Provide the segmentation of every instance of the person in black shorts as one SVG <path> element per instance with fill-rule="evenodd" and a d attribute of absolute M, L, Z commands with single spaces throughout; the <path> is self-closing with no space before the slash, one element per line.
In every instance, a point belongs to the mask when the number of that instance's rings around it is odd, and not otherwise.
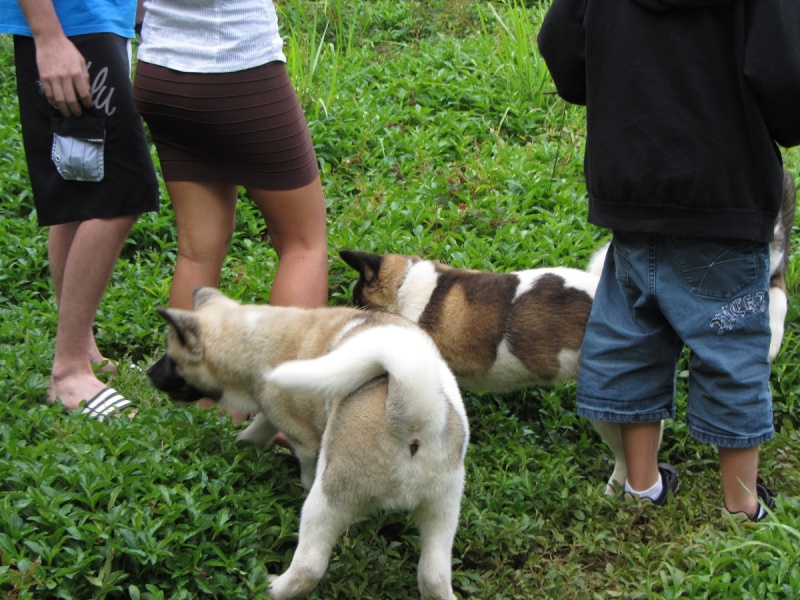
<path fill-rule="evenodd" d="M 48 400 L 72 410 L 83 406 L 83 414 L 101 419 L 123 411 L 130 415 L 132 403 L 97 377 L 95 369 L 115 372 L 116 367 L 102 355 L 95 342 L 93 323 L 126 236 L 140 213 L 159 209 L 159 186 L 141 121 L 133 102 L 130 75 L 130 41 L 133 31 L 136 0 L 130 0 L 130 34 L 126 36 L 125 11 L 101 1 L 91 4 L 92 9 L 77 16 L 59 1 L 36 3 L 20 0 L 22 15 L 15 16 L 16 6 L 5 7 L 0 16 L 0 31 L 15 33 L 14 42 L 20 117 L 24 146 L 39 225 L 49 227 L 48 255 L 58 306 L 58 321 Z"/>

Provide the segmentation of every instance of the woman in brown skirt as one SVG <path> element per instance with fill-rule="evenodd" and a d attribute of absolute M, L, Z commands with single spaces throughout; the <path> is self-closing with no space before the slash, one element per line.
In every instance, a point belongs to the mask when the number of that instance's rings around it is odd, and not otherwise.
<path fill-rule="evenodd" d="M 271 304 L 311 307 L 326 306 L 328 297 L 326 211 L 316 157 L 304 115 L 286 71 L 275 10 L 271 0 L 199 0 L 188 4 L 169 0 L 147 0 L 134 87 L 135 100 L 155 143 L 176 219 L 178 234 L 178 254 L 169 300 L 171 307 L 192 308 L 192 293 L 198 286 L 219 286 L 221 269 L 234 228 L 239 185 L 244 187 L 264 217 L 279 262 L 269 300 Z"/>

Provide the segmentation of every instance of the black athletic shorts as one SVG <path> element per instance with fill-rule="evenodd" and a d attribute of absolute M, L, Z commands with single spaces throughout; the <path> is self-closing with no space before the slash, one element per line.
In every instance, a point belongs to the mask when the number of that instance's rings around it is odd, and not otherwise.
<path fill-rule="evenodd" d="M 39 225 L 46 226 L 98 218 L 116 218 L 159 209 L 159 186 L 142 122 L 133 102 L 128 40 L 113 34 L 94 34 L 70 37 L 72 41 L 88 61 L 94 106 L 79 117 L 65 117 L 47 101 L 38 76 L 35 47 L 32 37 L 14 36 L 15 57 L 20 115 L 24 147 Z"/>

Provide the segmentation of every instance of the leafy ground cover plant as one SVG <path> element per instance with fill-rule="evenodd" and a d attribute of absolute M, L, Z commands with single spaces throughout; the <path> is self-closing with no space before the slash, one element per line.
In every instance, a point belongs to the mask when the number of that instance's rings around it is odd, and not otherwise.
<path fill-rule="evenodd" d="M 137 400 L 142 410 L 135 419 L 98 424 L 43 404 L 56 324 L 46 256 L 46 232 L 36 226 L 17 123 L 10 39 L 0 38 L 0 163 L 0 458 L 0 598 L 133 599 L 253 598 L 267 594 L 267 574 L 283 571 L 293 554 L 303 497 L 293 457 L 281 449 L 237 448 L 232 439 L 239 426 L 213 412 L 173 406 L 151 388 L 143 371 L 161 352 L 165 331 L 153 308 L 166 303 L 176 247 L 174 221 L 166 198 L 161 212 L 144 216 L 133 229 L 98 317 L 98 340 L 105 352 L 122 360 L 115 386 Z M 503 271 L 554 265 L 582 267 L 606 235 L 586 223 L 585 187 L 582 174 L 583 112 L 556 99 L 534 44 L 545 3 L 460 0 L 355 0 L 351 2 L 288 0 L 279 2 L 291 63 L 320 159 L 328 206 L 332 304 L 349 304 L 354 276 L 336 254 L 343 248 L 417 254 L 465 267 Z M 679 419 L 668 425 L 662 454 L 681 469 L 680 494 L 644 524 L 637 524 L 637 509 L 602 495 L 610 458 L 591 428 L 574 414 L 574 384 L 502 395 L 465 394 L 472 430 L 461 522 L 453 555 L 455 591 L 462 598 L 787 598 L 800 596 L 799 539 L 800 356 L 796 341 L 800 330 L 800 260 L 794 252 L 789 266 L 790 305 L 783 351 L 772 369 L 777 437 L 763 448 L 763 472 L 780 495 L 774 519 L 757 527 L 722 520 L 716 456 L 712 448 L 693 442 L 680 418 L 686 390 L 679 382 Z M 417 534 L 404 515 L 388 513 L 353 524 L 335 550 L 329 570 L 312 598 L 403 599 L 416 597 Z M 268 301 L 275 260 L 268 234 L 253 207 L 243 201 L 223 278 L 225 292 L 247 301 Z M 784 151 L 786 166 L 800 178 L 800 153 Z"/>

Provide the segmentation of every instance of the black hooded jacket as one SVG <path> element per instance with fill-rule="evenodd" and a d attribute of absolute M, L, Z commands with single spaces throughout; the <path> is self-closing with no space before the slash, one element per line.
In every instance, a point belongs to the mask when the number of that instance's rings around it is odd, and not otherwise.
<path fill-rule="evenodd" d="M 782 165 L 778 144 L 788 147 L 800 144 L 800 0 L 553 0 L 538 37 L 539 49 L 548 66 L 561 98 L 588 107 L 585 171 L 590 202 L 589 222 L 610 229 L 770 241 L 782 198 Z"/>

